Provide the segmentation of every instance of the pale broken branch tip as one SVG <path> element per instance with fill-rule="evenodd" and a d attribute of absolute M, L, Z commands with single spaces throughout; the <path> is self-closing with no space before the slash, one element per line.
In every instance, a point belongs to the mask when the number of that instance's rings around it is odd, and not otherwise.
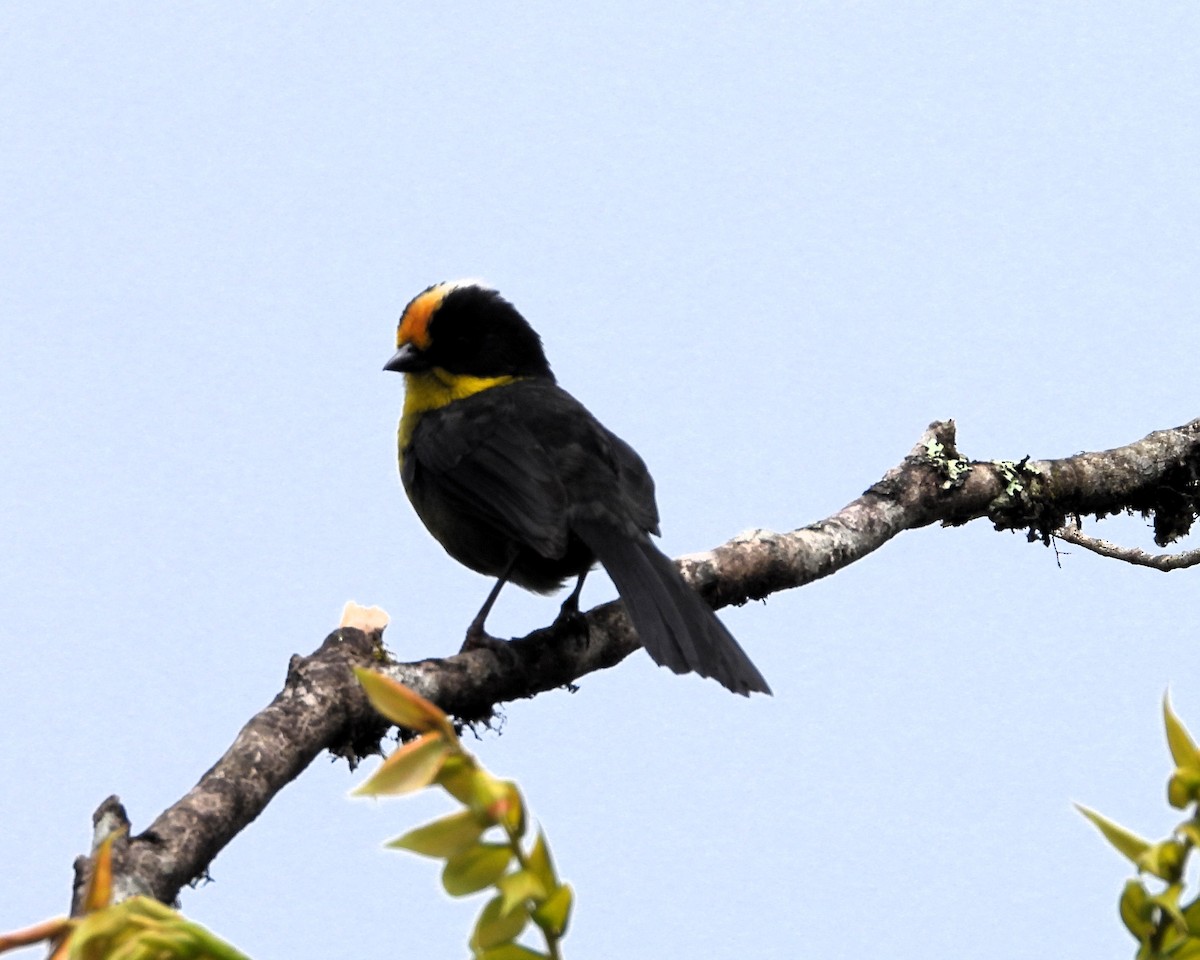
<path fill-rule="evenodd" d="M 389 615 L 379 606 L 364 607 L 351 600 L 345 603 L 338 628 L 356 628 L 367 634 L 376 633 L 382 633 L 389 623 Z"/>

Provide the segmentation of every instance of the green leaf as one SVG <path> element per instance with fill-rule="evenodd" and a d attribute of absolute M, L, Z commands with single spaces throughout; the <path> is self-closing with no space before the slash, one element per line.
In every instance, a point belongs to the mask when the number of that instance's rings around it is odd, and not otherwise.
<path fill-rule="evenodd" d="M 564 884 L 551 892 L 547 899 L 534 910 L 532 914 L 534 920 L 542 929 L 555 938 L 561 937 L 565 934 L 573 901 L 573 891 L 569 884 Z"/>
<path fill-rule="evenodd" d="M 503 825 L 513 816 L 512 807 L 514 802 L 520 806 L 520 796 L 515 793 L 511 782 L 500 780 L 482 768 L 476 768 L 470 782 L 470 795 L 466 802 L 471 808 L 490 823 Z"/>
<path fill-rule="evenodd" d="M 478 766 L 474 758 L 468 754 L 460 753 L 448 757 L 436 780 L 452 797 L 465 805 L 470 805 L 472 793 L 472 786 Z"/>
<path fill-rule="evenodd" d="M 480 843 L 449 859 L 443 871 L 442 879 L 444 888 L 451 896 L 461 896 L 476 892 L 496 882 L 507 868 L 513 856 L 512 848 L 505 844 L 486 844 Z"/>
<path fill-rule="evenodd" d="M 476 843 L 486 827 L 471 810 L 463 810 L 414 829 L 386 844 L 388 848 L 408 850 L 421 855 L 438 858 L 449 858 L 464 851 Z"/>
<path fill-rule="evenodd" d="M 195 960 L 248 960 L 244 955 L 199 925 L 187 920 L 177 912 L 148 898 L 139 896 L 128 899 L 111 907 L 90 913 L 80 918 L 64 952 L 60 949 L 56 956 L 64 955 L 76 960 L 117 960 L 121 958 L 191 958 Z"/>
<path fill-rule="evenodd" d="M 496 884 L 502 895 L 501 913 L 506 914 L 517 906 L 523 904 L 527 899 L 541 900 L 546 897 L 547 892 L 541 881 L 529 870 L 519 870 L 510 874 L 504 875 Z"/>
<path fill-rule="evenodd" d="M 1167 796 L 1170 806 L 1176 809 L 1183 809 L 1189 804 L 1191 792 L 1183 779 L 1179 775 L 1179 769 L 1170 777 L 1167 787 Z"/>
<path fill-rule="evenodd" d="M 1176 766 L 1200 772 L 1200 750 L 1171 707 L 1168 692 L 1163 699 L 1163 714 L 1169 748 Z"/>
<path fill-rule="evenodd" d="M 505 827 L 513 836 L 520 838 L 524 836 L 526 825 L 525 805 L 517 785 L 512 781 L 502 781 L 500 794 L 489 809 L 490 818 Z"/>
<path fill-rule="evenodd" d="M 548 955 L 518 944 L 509 943 L 485 951 L 477 955 L 477 960 L 550 960 Z"/>
<path fill-rule="evenodd" d="M 1200 769 L 1189 767 L 1177 767 L 1168 782 L 1168 802 L 1177 809 L 1182 809 L 1200 798 Z"/>
<path fill-rule="evenodd" d="M 449 766 L 446 772 L 438 778 L 443 787 L 455 797 L 472 809 L 484 822 L 504 826 L 517 837 L 522 836 L 525 828 L 525 809 L 519 790 L 512 781 L 502 781 L 472 762 L 469 766 L 456 764 Z"/>
<path fill-rule="evenodd" d="M 1182 886 L 1178 883 L 1172 883 L 1162 893 L 1148 897 L 1148 903 L 1161 909 L 1171 920 L 1179 932 L 1184 934 L 1188 933 L 1188 925 L 1178 903 L 1182 892 Z"/>
<path fill-rule="evenodd" d="M 1200 898 L 1197 898 L 1183 910 L 1184 918 L 1190 930 L 1200 932 Z"/>
<path fill-rule="evenodd" d="M 1144 854 L 1152 848 L 1150 843 L 1092 810 L 1080 804 L 1075 804 L 1076 809 L 1096 826 L 1109 842 L 1123 855 L 1137 865 Z"/>
<path fill-rule="evenodd" d="M 543 831 L 539 830 L 536 841 L 528 857 L 529 869 L 537 878 L 547 891 L 555 889 L 558 883 L 548 845 Z"/>
<path fill-rule="evenodd" d="M 1148 872 L 1172 885 L 1180 879 L 1186 855 L 1186 849 L 1182 843 L 1173 839 L 1160 842 L 1149 847 L 1136 861 L 1138 868 Z"/>
<path fill-rule="evenodd" d="M 1149 894 L 1139 880 L 1133 879 L 1126 882 L 1119 903 L 1119 910 L 1122 921 L 1133 936 L 1141 941 L 1145 941 L 1154 930 L 1153 909 L 1149 902 Z"/>
<path fill-rule="evenodd" d="M 446 715 L 432 703 L 399 682 L 375 671 L 355 667 L 354 672 L 374 708 L 393 723 L 418 732 L 440 731 L 448 740 L 455 741 L 457 737 Z"/>
<path fill-rule="evenodd" d="M 502 907 L 502 897 L 496 896 L 489 901 L 482 911 L 471 938 L 470 945 L 473 950 L 481 951 L 513 941 L 522 932 L 528 921 L 528 913 L 524 908 L 507 913 Z"/>
<path fill-rule="evenodd" d="M 1160 923 L 1160 932 L 1158 936 L 1152 937 L 1150 943 L 1156 943 L 1158 950 L 1157 956 L 1174 958 L 1176 951 L 1182 948 L 1187 938 L 1186 933 L 1182 932 L 1173 924 L 1168 923 L 1164 925 Z"/>
<path fill-rule="evenodd" d="M 1175 831 L 1176 835 L 1195 846 L 1200 846 L 1200 822 L 1194 819 L 1183 822 L 1177 826 Z"/>
<path fill-rule="evenodd" d="M 408 743 L 391 754 L 369 779 L 352 792 L 353 796 L 401 795 L 423 788 L 434 780 L 448 756 L 452 755 L 456 748 L 439 733 L 427 733 Z"/>
<path fill-rule="evenodd" d="M 1200 960 L 1200 939 L 1193 937 L 1187 937 L 1179 946 L 1179 947 L 1170 953 L 1170 960 Z"/>

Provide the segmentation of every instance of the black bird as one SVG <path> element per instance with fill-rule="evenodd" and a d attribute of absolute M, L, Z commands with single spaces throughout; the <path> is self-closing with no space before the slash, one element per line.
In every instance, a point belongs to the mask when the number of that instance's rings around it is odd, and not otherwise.
<path fill-rule="evenodd" d="M 401 475 L 406 492 L 421 520 L 452 557 L 471 569 L 499 579 L 466 633 L 468 644 L 484 639 L 484 622 L 505 581 L 539 593 L 555 592 L 571 576 L 579 579 L 563 606 L 563 614 L 576 612 L 584 578 L 597 560 L 605 567 L 620 594 L 643 646 L 655 661 L 679 674 L 691 671 L 716 680 L 737 694 L 771 693 L 766 681 L 717 616 L 683 580 L 673 562 L 652 544 L 649 535 L 659 533 L 653 481 L 643 461 L 631 447 L 600 424 L 583 405 L 557 385 L 537 334 L 515 308 L 495 291 L 473 280 L 435 284 L 417 295 L 404 309 L 397 332 L 397 351 L 383 369 L 405 373 L 406 391 L 398 438 Z"/>

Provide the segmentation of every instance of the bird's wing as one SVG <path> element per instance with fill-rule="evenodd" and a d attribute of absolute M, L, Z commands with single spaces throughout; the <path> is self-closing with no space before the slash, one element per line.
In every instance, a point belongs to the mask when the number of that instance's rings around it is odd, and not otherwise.
<path fill-rule="evenodd" d="M 546 557 L 560 557 L 566 550 L 568 538 L 566 493 L 554 463 L 524 418 L 514 414 L 513 405 L 497 394 L 506 388 L 493 388 L 424 416 L 414 432 L 414 442 L 404 456 L 405 483 L 419 484 L 442 500 L 445 511 L 470 516 Z"/>
<path fill-rule="evenodd" d="M 617 473 L 617 489 L 630 515 L 642 531 L 659 535 L 659 521 L 653 479 L 641 458 L 632 447 L 619 437 L 605 430 L 612 444 L 614 461 Z"/>
<path fill-rule="evenodd" d="M 659 532 L 653 481 L 643 461 L 630 445 L 607 429 L 577 400 L 555 384 L 542 381 L 528 381 L 511 385 L 515 395 L 518 390 L 523 395 L 516 414 L 541 443 L 566 491 L 568 523 L 596 521 L 609 523 L 629 536 Z"/>

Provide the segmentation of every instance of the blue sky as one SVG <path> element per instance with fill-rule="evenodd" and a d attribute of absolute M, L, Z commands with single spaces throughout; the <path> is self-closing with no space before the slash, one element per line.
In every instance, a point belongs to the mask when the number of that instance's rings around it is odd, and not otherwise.
<path fill-rule="evenodd" d="M 972 3 L 89 4 L 0 6 L 0 432 L 5 538 L 0 601 L 7 692 L 0 702 L 0 862 L 11 865 L 0 906 L 2 930 L 66 908 L 72 858 L 87 847 L 91 810 L 116 791 L 140 829 L 192 785 L 282 682 L 289 655 L 314 649 L 350 598 L 390 611 L 389 644 L 405 660 L 453 653 L 489 584 L 443 555 L 403 500 L 393 459 L 400 378 L 382 373 L 403 303 L 434 280 L 477 275 L 497 285 L 539 329 L 561 382 L 642 453 L 656 477 L 667 552 L 705 550 L 752 526 L 791 530 L 836 511 L 902 458 L 931 419 L 956 418 L 963 453 L 978 458 L 1052 457 L 1118 445 L 1198 416 L 1194 366 L 1200 347 L 1200 65 L 1194 4 Z M 749 702 L 636 657 L 565 692 L 505 707 L 503 729 L 473 743 L 489 768 L 520 781 L 579 897 L 569 957 L 1112 956 L 1133 949 L 1115 915 L 1126 867 L 1069 807 L 1079 799 L 1156 838 L 1171 828 L 1158 700 L 1170 682 L 1180 714 L 1200 730 L 1192 572 L 1162 576 L 1072 550 L 1066 557 L 981 525 L 912 532 L 832 579 L 722 614 L 777 692 Z M 344 797 L 359 778 L 321 759 L 213 864 L 214 883 L 184 895 L 184 910 L 255 956 L 456 955 L 479 906 L 445 900 L 432 863 L 380 850 L 381 843 L 445 808 L 433 797 L 377 805 Z M 488 626 L 519 635 L 554 618 L 556 602 L 508 590 Z M 1141 519 L 1116 519 L 1099 533 L 1148 546 Z M 584 601 L 613 595 L 597 575 Z"/>

